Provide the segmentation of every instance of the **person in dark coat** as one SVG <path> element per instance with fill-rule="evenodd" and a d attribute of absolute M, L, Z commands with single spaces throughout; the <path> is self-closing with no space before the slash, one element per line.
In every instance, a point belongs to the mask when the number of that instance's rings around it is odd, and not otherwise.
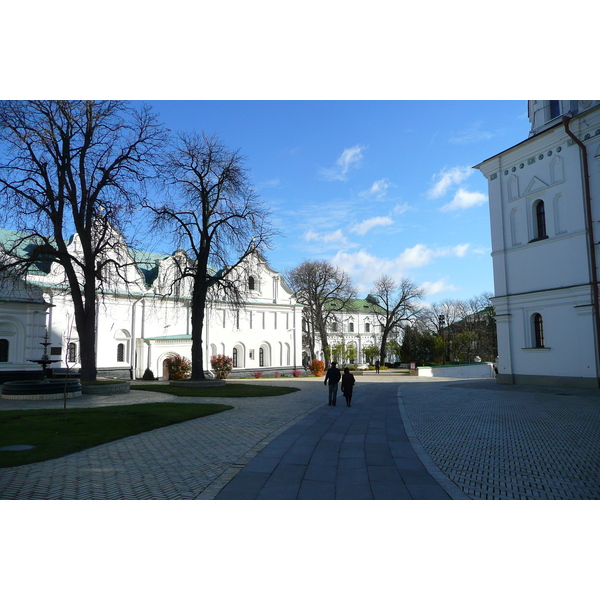
<path fill-rule="evenodd" d="M 336 402 L 338 385 L 341 377 L 341 372 L 337 367 L 337 363 L 333 361 L 330 367 L 327 371 L 324 382 L 325 386 L 329 381 L 329 406 L 336 406 Z"/>
<path fill-rule="evenodd" d="M 378 358 L 375 363 L 375 366 L 376 374 L 379 374 L 380 370 L 380 361 Z"/>
<path fill-rule="evenodd" d="M 344 374 L 341 380 L 341 390 L 346 400 L 346 405 L 350 408 L 351 404 L 353 388 L 355 384 L 355 378 L 347 366 L 344 369 Z"/>

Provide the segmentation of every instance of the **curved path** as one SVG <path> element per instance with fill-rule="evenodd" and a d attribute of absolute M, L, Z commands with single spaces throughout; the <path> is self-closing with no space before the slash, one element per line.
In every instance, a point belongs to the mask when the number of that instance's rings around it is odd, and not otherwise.
<path fill-rule="evenodd" d="M 402 419 L 397 381 L 370 380 L 365 386 L 366 377 L 358 380 L 352 406 L 347 407 L 343 398 L 338 397 L 337 406 L 328 406 L 324 401 L 322 406 L 281 434 L 263 450 L 217 495 L 215 499 L 320 499 L 350 499 L 354 500 L 375 499 L 435 499 L 468 498 L 430 463 L 434 475 L 425 468 L 417 439 L 410 440 Z"/>
<path fill-rule="evenodd" d="M 236 406 L 234 410 L 156 430 L 46 462 L 0 470 L 0 499 L 263 499 L 596 499 L 600 498 L 600 391 L 497 385 L 494 380 L 415 379 L 385 373 L 358 377 L 353 406 L 348 409 L 340 396 L 336 407 L 327 407 L 327 395 L 321 379 L 307 378 L 268 381 L 274 385 L 296 385 L 301 391 L 283 397 L 212 400 Z M 113 404 L 164 401 L 205 403 L 211 399 L 178 398 L 165 394 L 133 392 L 125 396 L 90 396 L 68 402 L 70 406 L 97 406 Z M 40 404 L 0 400 L 0 409 L 33 408 Z"/>

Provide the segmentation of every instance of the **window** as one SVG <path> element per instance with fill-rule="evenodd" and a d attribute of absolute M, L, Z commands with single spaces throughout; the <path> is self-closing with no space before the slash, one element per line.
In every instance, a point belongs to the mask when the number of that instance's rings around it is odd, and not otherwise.
<path fill-rule="evenodd" d="M 366 322 L 365 325 L 365 331 L 366 333 L 370 333 L 370 323 Z"/>
<path fill-rule="evenodd" d="M 560 116 L 560 101 L 556 100 L 550 100 L 548 105 L 549 109 L 549 115 L 550 119 L 554 119 Z"/>
<path fill-rule="evenodd" d="M 548 237 L 546 233 L 545 206 L 543 200 L 538 200 L 534 206 L 534 237 L 533 241 L 544 239 Z"/>
<path fill-rule="evenodd" d="M 261 348 L 259 348 L 259 365 L 260 367 L 264 367 L 264 350 L 261 346 Z"/>
<path fill-rule="evenodd" d="M 9 360 L 9 341 L 6 339 L 0 339 L 0 362 L 8 362 Z"/>
<path fill-rule="evenodd" d="M 354 332 L 354 324 L 353 322 L 349 322 L 349 332 L 352 333 Z"/>
<path fill-rule="evenodd" d="M 73 363 L 77 362 L 77 346 L 74 342 L 70 342 L 67 347 L 67 362 L 69 363 Z M 123 343 L 119 345 L 123 346 Z"/>
<path fill-rule="evenodd" d="M 543 319 L 540 313 L 535 313 L 533 316 L 534 340 L 535 348 L 544 348 L 544 342 Z"/>
<path fill-rule="evenodd" d="M 233 365 L 231 365 L 235 368 L 237 368 L 238 364 L 238 349 L 236 348 L 233 349 L 232 361 Z"/>
<path fill-rule="evenodd" d="M 333 332 L 337 332 L 338 330 L 338 323 L 336 319 L 334 317 L 331 322 L 331 331 Z"/>
<path fill-rule="evenodd" d="M 249 290 L 255 290 L 255 280 L 253 276 L 249 276 L 248 281 L 248 286 Z"/>
<path fill-rule="evenodd" d="M 125 351 L 125 347 L 123 343 L 119 343 L 117 347 L 117 362 L 125 362 L 125 356 L 124 358 Z"/>

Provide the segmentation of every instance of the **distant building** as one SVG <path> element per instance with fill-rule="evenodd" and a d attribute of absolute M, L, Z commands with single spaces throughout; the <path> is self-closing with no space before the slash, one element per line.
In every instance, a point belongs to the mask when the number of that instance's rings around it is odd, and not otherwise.
<path fill-rule="evenodd" d="M 511 383 L 600 387 L 600 339 L 598 285 L 598 245 L 600 238 L 600 101 L 537 101 L 529 101 L 528 110 L 531 129 L 529 138 L 475 166 L 488 179 L 495 295 L 493 301 L 496 313 L 499 359 L 498 382 Z"/>
<path fill-rule="evenodd" d="M 147 368 L 157 377 L 165 377 L 164 361 L 174 353 L 191 358 L 190 288 L 183 283 L 178 289 L 173 280 L 173 263 L 179 251 L 172 256 L 124 249 L 113 257 L 127 267 L 127 286 L 114 277 L 105 277 L 106 293 L 98 305 L 96 351 L 99 377 L 141 378 Z M 218 299 L 207 309 L 203 334 L 205 370 L 211 371 L 210 358 L 218 353 L 233 357 L 235 373 L 270 370 L 291 370 L 302 363 L 301 327 L 302 311 L 281 275 L 272 269 L 259 253 L 255 252 L 240 269 L 240 282 L 246 287 L 247 304 L 239 310 Z M 50 342 L 49 353 L 53 369 L 78 371 L 79 366 L 79 337 L 75 327 L 73 306 L 59 265 L 47 263 L 29 271 L 26 282 L 0 281 L 0 379 L 5 380 L 17 376 L 24 377 L 40 371 L 40 366 L 27 361 L 39 359 L 43 351 L 42 343 L 47 328 Z M 0 229 L 0 243 L 16 233 Z M 78 252 L 78 239 L 75 235 L 69 244 L 73 252 Z M 164 294 L 172 288 L 176 292 L 168 297 Z"/>
<path fill-rule="evenodd" d="M 328 323 L 327 333 L 329 345 L 333 353 L 333 359 L 339 362 L 347 363 L 363 364 L 368 362 L 365 352 L 365 348 L 374 346 L 379 348 L 381 343 L 381 326 L 377 321 L 374 313 L 379 309 L 368 297 L 364 299 L 355 299 L 348 302 L 343 309 L 339 309 L 334 312 Z M 349 348 L 353 348 L 353 359 L 345 360 L 336 354 L 336 347 L 343 345 L 347 353 Z M 321 342 L 317 340 L 318 358 L 324 361 L 324 354 Z M 400 359 L 388 351 L 389 362 Z M 305 355 L 309 351 L 305 349 Z M 392 341 L 393 337 L 388 340 Z"/>

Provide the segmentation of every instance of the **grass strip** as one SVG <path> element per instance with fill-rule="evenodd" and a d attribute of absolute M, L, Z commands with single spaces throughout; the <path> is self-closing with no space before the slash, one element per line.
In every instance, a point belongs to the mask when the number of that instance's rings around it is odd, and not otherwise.
<path fill-rule="evenodd" d="M 248 397 L 259 397 L 276 396 L 289 394 L 300 390 L 301 388 L 280 386 L 259 385 L 232 383 L 228 382 L 222 386 L 200 387 L 188 387 L 171 385 L 153 384 L 131 384 L 131 390 L 137 390 L 155 392 L 170 394 L 177 396 L 198 397 L 225 398 Z"/>
<path fill-rule="evenodd" d="M 106 443 L 155 429 L 232 409 L 231 405 L 215 404 L 150 403 L 133 405 L 86 408 L 72 408 L 67 410 L 67 420 L 63 420 L 63 409 L 15 410 L 0 411 L 0 447 L 19 445 L 34 445 L 34 449 L 18 451 L 0 451 L 0 468 L 34 463 L 60 457 Z"/>

